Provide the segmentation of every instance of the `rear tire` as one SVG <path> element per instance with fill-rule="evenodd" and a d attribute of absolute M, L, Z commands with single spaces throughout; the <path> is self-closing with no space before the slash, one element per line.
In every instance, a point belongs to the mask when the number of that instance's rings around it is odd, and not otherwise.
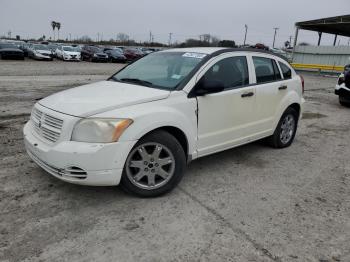
<path fill-rule="evenodd" d="M 164 194 L 172 190 L 181 180 L 186 169 L 186 158 L 185 153 L 181 145 L 175 137 L 165 131 L 155 131 L 145 136 L 138 141 L 129 154 L 125 164 L 121 181 L 121 185 L 124 190 L 130 193 L 143 197 L 156 197 Z"/>
<path fill-rule="evenodd" d="M 297 130 L 298 120 L 299 116 L 295 109 L 294 109 L 290 107 L 286 109 L 286 110 L 283 114 L 275 130 L 274 134 L 270 137 L 268 139 L 270 145 L 275 148 L 283 148 L 287 147 L 291 145 L 294 139 Z"/>

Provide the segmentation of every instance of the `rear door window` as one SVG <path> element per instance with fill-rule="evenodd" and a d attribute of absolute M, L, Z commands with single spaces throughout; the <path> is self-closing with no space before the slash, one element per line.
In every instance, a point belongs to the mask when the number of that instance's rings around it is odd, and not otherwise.
<path fill-rule="evenodd" d="M 257 84 L 265 83 L 270 82 L 281 80 L 281 76 L 276 63 L 273 59 L 262 57 L 253 57 L 254 66 L 255 68 L 256 78 Z"/>

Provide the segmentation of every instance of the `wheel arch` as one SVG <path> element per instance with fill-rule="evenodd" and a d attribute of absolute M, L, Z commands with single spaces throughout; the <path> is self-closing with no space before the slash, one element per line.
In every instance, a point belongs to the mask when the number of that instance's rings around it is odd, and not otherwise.
<path fill-rule="evenodd" d="M 302 109 L 301 101 L 300 103 L 297 99 L 293 99 L 293 98 L 286 103 L 282 103 L 285 105 L 280 107 L 280 110 L 277 111 L 279 112 L 274 121 L 273 130 L 275 130 L 282 116 L 288 108 L 293 108 L 298 114 L 298 121 L 300 118 L 303 110 Z"/>
<path fill-rule="evenodd" d="M 151 133 L 159 131 L 165 131 L 174 136 L 181 145 L 185 153 L 185 154 L 187 161 L 190 161 L 191 160 L 191 156 L 189 152 L 189 142 L 185 132 L 178 127 L 173 126 L 169 125 L 165 125 L 167 126 L 161 126 L 151 130 L 142 135 L 139 139 L 148 135 Z"/>

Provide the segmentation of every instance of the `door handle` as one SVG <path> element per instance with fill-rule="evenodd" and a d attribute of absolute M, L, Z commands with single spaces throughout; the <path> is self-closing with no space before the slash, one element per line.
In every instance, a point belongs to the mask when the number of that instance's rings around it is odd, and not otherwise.
<path fill-rule="evenodd" d="M 244 93 L 240 96 L 243 98 L 248 97 L 250 97 L 254 95 L 254 92 L 247 92 L 249 93 Z"/>
<path fill-rule="evenodd" d="M 283 85 L 278 88 L 279 90 L 283 90 L 287 89 L 287 85 Z"/>

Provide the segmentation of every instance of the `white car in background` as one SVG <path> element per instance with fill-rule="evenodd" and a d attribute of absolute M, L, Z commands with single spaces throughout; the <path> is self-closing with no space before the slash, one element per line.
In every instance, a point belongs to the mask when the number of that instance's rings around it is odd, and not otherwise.
<path fill-rule="evenodd" d="M 90 84 L 63 91 L 38 101 L 33 108 L 30 119 L 24 128 L 24 137 L 26 149 L 29 155 L 35 162 L 49 173 L 62 180 L 76 184 L 101 186 L 121 184 L 127 191 L 144 197 L 157 196 L 168 192 L 178 184 L 186 170 L 186 164 L 195 159 L 267 137 L 273 147 L 280 148 L 288 147 L 292 143 L 303 108 L 303 80 L 284 59 L 269 52 L 253 49 L 197 48 L 173 49 L 149 54 L 124 68 L 105 81 Z"/>
<path fill-rule="evenodd" d="M 81 57 L 81 55 L 77 47 L 67 46 L 60 46 L 56 49 L 55 53 L 56 57 L 65 61 L 80 61 Z"/>

